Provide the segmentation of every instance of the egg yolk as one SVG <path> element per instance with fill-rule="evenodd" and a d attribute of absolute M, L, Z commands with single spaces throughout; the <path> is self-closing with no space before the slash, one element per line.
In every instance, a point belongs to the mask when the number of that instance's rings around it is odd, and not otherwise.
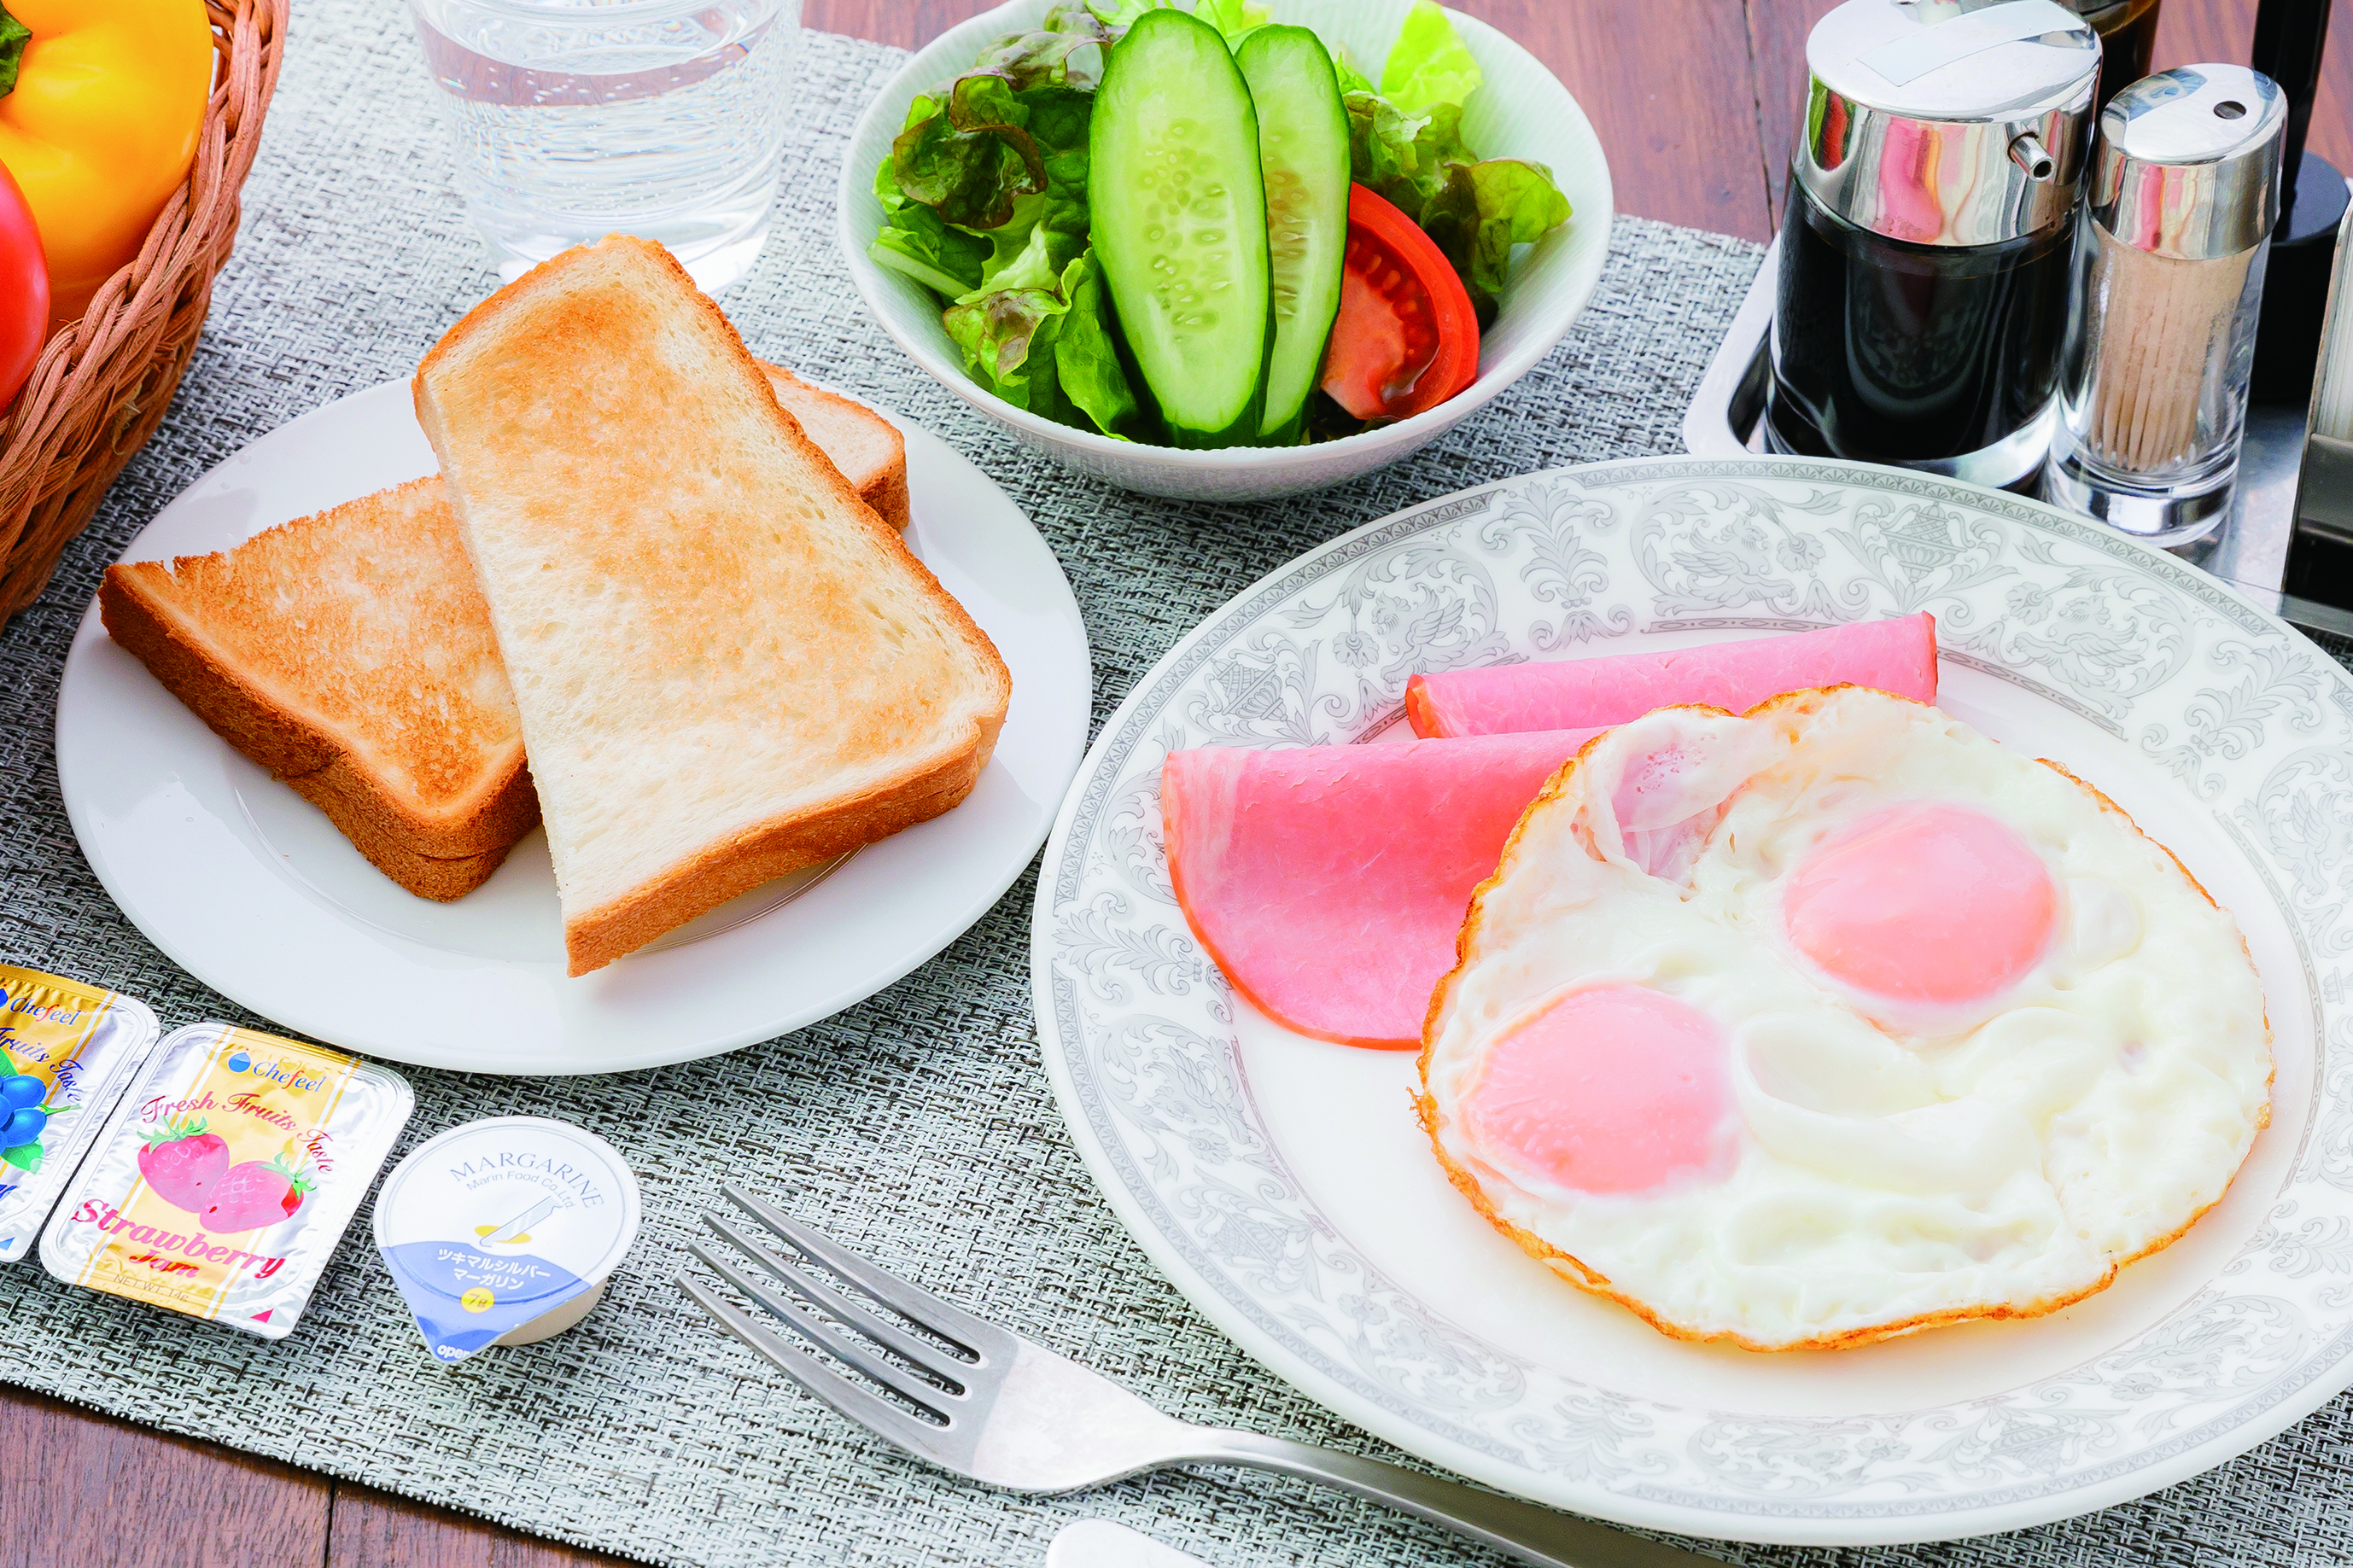
<path fill-rule="evenodd" d="M 2045 864 L 2013 829 L 1982 812 L 1944 803 L 1917 803 L 1877 813 L 1832 834 L 1812 851 L 1786 883 L 1782 904 L 1785 929 L 1793 945 L 1831 976 L 1863 992 L 1891 999 L 1930 1005 L 1953 1005 L 1990 998 L 2018 982 L 2047 951 L 2057 919 L 2057 892 Z"/>
<path fill-rule="evenodd" d="M 1571 993 L 1494 1042 L 1463 1107 L 1471 1138 L 1486 1152 L 1572 1191 L 1620 1194 L 1656 1187 L 1672 1177 L 1709 1168 L 1730 1152 L 1722 1133 L 1730 1111 L 1725 1036 L 1712 1018 L 1683 1002 L 1636 985 L 1612 985 Z"/>

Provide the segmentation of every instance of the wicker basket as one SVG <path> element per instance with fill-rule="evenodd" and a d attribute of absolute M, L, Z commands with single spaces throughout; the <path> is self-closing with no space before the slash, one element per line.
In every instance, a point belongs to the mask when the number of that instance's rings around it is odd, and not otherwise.
<path fill-rule="evenodd" d="M 265 112 L 279 73 L 287 21 L 287 0 L 206 0 L 221 68 L 206 108 L 190 176 L 160 214 L 135 259 L 102 284 L 84 317 L 50 339 L 14 405 L 0 414 L 0 625 L 39 596 L 66 543 L 90 521 L 114 478 L 157 426 L 195 351 L 208 306 L 213 278 L 230 255 L 238 225 L 240 188 L 257 151 Z"/>

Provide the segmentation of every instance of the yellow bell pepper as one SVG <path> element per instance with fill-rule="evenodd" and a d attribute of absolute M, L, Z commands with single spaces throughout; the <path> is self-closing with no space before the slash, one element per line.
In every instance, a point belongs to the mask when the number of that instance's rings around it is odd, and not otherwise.
<path fill-rule="evenodd" d="M 54 322 L 78 320 L 104 279 L 134 258 L 153 224 L 190 168 L 214 74 L 214 41 L 203 0 L 0 0 L 0 159 L 25 195 L 48 260 Z"/>

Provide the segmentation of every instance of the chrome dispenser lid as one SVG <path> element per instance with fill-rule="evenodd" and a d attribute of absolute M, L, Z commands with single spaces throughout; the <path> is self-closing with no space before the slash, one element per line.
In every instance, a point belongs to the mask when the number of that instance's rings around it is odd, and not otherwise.
<path fill-rule="evenodd" d="M 2054 0 L 1848 0 L 1819 21 L 1809 38 L 1810 97 L 1805 131 L 1792 161 L 1795 183 L 1829 213 L 1887 237 L 1929 245 L 1965 247 L 1991 244 L 2049 228 L 2071 214 L 2082 175 L 2100 58 L 2098 36 L 2086 21 Z"/>
<path fill-rule="evenodd" d="M 2113 15 L 2134 4 L 2136 0 L 2057 0 L 2067 8 L 2093 22 L 2096 28 Z"/>
<path fill-rule="evenodd" d="M 2093 218 L 2122 242 L 2155 255 L 2192 260 L 2235 255 L 2264 240 L 2276 224 L 2287 106 L 2284 92 L 2271 79 L 2244 66 L 2208 64 L 2184 67 L 2151 76 L 2119 91 L 2100 116 L 2090 201 Z"/>

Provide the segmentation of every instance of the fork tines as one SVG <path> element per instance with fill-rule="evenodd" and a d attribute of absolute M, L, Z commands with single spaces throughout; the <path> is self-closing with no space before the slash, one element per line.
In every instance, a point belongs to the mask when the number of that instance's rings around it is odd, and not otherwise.
<path fill-rule="evenodd" d="M 987 1392 L 1013 1359 L 1014 1337 L 870 1262 L 732 1184 L 722 1191 L 731 1204 L 797 1256 L 792 1258 L 721 1212 L 701 1216 L 712 1232 L 771 1278 L 764 1282 L 724 1250 L 690 1240 L 687 1249 L 747 1299 L 797 1332 L 798 1341 L 780 1335 L 682 1269 L 678 1281 L 721 1324 L 835 1410 L 934 1463 L 953 1466 L 976 1425 L 974 1396 Z M 918 1335 L 811 1271 L 812 1263 L 921 1331 Z M 884 1399 L 869 1383 L 897 1397 Z"/>

